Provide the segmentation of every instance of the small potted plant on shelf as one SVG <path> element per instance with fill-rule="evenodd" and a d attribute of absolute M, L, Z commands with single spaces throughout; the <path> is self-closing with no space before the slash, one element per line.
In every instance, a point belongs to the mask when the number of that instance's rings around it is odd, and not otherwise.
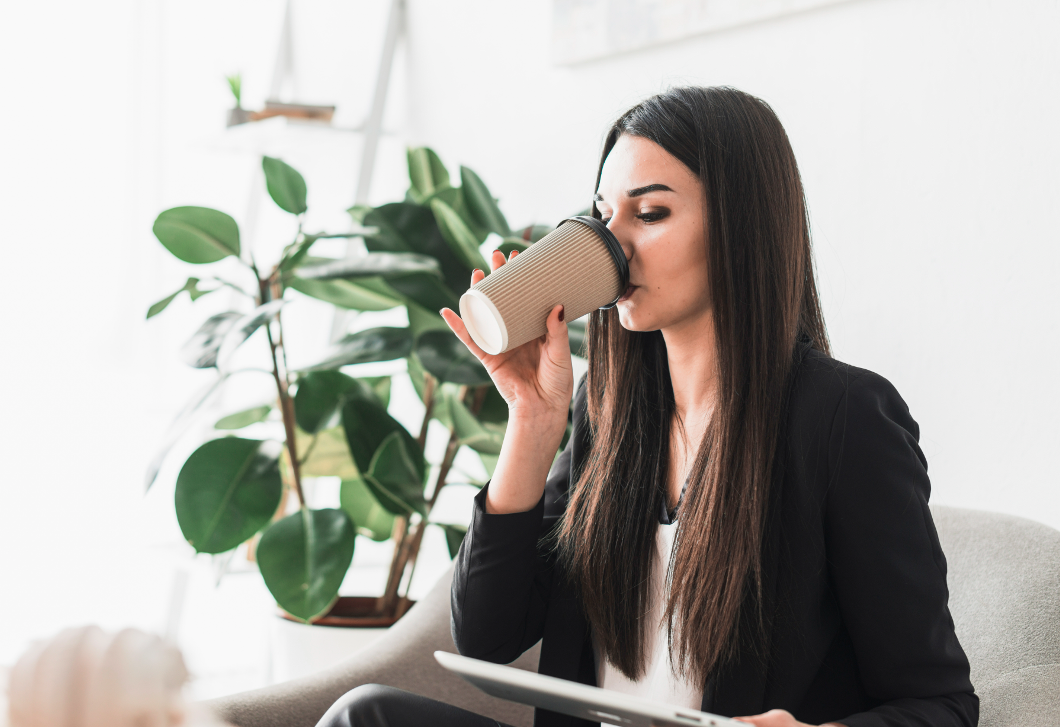
<path fill-rule="evenodd" d="M 271 267 L 263 267 L 241 246 L 238 225 L 227 213 L 203 207 L 178 207 L 159 213 L 153 228 L 157 238 L 174 256 L 187 263 L 204 266 L 232 256 L 250 273 L 253 290 L 225 277 L 192 278 L 179 290 L 149 307 L 148 319 L 160 313 L 183 291 L 193 300 L 220 289 L 239 290 L 246 306 L 210 316 L 180 351 L 188 365 L 214 371 L 213 381 L 188 404 L 147 474 L 147 488 L 154 482 L 165 455 L 208 401 L 227 381 L 248 371 L 232 367 L 233 353 L 256 332 L 262 331 L 268 343 L 266 367 L 275 387 L 275 401 L 225 416 L 214 425 L 219 436 L 202 444 L 185 461 L 175 482 L 175 511 L 183 535 L 198 553 L 221 554 L 256 541 L 255 557 L 266 585 L 286 615 L 306 623 L 329 619 L 341 584 L 351 564 L 358 534 L 378 541 L 393 539 L 393 554 L 384 591 L 377 599 L 359 599 L 361 623 L 388 625 L 408 609 L 407 589 L 427 527 L 443 528 L 451 555 L 458 547 L 467 528 L 431 520 L 441 490 L 454 481 L 482 486 L 452 468 L 457 451 L 466 446 L 478 454 L 487 473 L 492 474 L 505 430 L 508 409 L 482 367 L 445 325 L 437 310 L 456 306 L 474 268 L 489 269 L 479 249 L 491 232 L 501 238 L 500 250 L 523 249 L 551 229 L 533 225 L 514 234 L 485 185 L 471 169 L 460 167 L 461 186 L 455 186 L 435 152 L 422 147 L 408 151 L 410 186 L 405 202 L 351 209 L 356 229 L 340 234 L 308 233 L 301 226 L 306 207 L 306 183 L 299 173 L 281 160 L 265 157 L 262 162 L 268 193 L 278 206 L 299 219 L 299 232 Z M 297 371 L 287 367 L 283 312 L 301 294 L 349 311 L 374 311 L 405 307 L 408 327 L 378 327 L 349 333 L 334 343 L 324 359 Z M 405 359 L 408 374 L 426 410 L 420 428 L 411 432 L 388 412 L 391 377 L 359 377 L 341 370 L 354 364 Z M 340 508 L 313 508 L 306 500 L 304 484 L 309 477 L 341 477 Z M 362 238 L 366 249 L 360 256 L 343 259 L 314 256 L 314 245 L 326 238 Z M 424 454 L 429 422 L 439 420 L 448 430 L 448 441 L 439 461 L 428 461 Z M 241 437 L 238 431 L 267 420 L 283 422 L 283 439 Z M 297 509 L 288 515 L 288 497 L 296 498 Z M 573 330 L 572 347 L 580 345 L 580 331 Z"/>
<path fill-rule="evenodd" d="M 227 126 L 230 127 L 245 123 L 249 120 L 249 112 L 241 105 L 242 95 L 242 78 L 240 73 L 236 73 L 225 77 L 228 85 L 234 99 L 235 105 L 228 113 Z"/>

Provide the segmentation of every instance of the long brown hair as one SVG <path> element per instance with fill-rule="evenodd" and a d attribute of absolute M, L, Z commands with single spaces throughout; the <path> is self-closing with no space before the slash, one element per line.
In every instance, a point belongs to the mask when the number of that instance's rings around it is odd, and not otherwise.
<path fill-rule="evenodd" d="M 806 336 L 818 350 L 830 350 L 814 278 L 807 212 L 800 176 L 787 135 L 772 109 L 761 100 L 732 88 L 675 88 L 637 104 L 617 120 L 606 137 L 599 169 L 622 133 L 651 139 L 700 177 L 706 194 L 709 281 L 714 320 L 719 391 L 711 423 L 695 457 L 682 505 L 669 575 L 671 584 L 666 611 L 674 660 L 704 684 L 735 651 L 740 627 L 762 622 L 761 612 L 748 622 L 740 618 L 750 603 L 754 612 L 761 604 L 763 540 L 774 462 L 797 339 Z M 647 619 L 658 515 L 664 503 L 669 439 L 675 406 L 665 346 L 661 332 L 630 332 L 621 326 L 615 309 L 593 312 L 588 329 L 588 409 L 592 446 L 555 539 L 560 560 L 579 592 L 585 614 L 604 656 L 631 679 L 644 674 Z"/>

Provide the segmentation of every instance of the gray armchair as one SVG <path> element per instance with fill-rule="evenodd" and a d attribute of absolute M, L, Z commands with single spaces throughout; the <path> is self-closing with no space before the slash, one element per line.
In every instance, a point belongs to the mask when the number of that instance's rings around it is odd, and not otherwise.
<path fill-rule="evenodd" d="M 1033 727 L 1060 724 L 1060 531 L 1025 519 L 993 513 L 945 507 L 933 507 L 934 518 L 949 566 L 950 606 L 959 636 L 972 664 L 972 680 L 981 699 L 981 727 Z M 225 720 L 239 727 L 311 727 L 338 697 L 358 685 L 370 683 L 386 684 L 445 701 L 519 727 L 531 725 L 533 710 L 489 697 L 439 667 L 431 655 L 436 650 L 455 651 L 450 635 L 449 574 L 381 639 L 343 664 L 306 678 L 211 701 L 210 706 Z M 536 647 L 513 664 L 521 668 L 536 670 Z"/>

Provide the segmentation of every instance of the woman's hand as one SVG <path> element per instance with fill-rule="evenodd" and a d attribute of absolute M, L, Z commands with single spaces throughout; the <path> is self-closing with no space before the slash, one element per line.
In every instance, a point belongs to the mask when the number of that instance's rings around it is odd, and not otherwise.
<path fill-rule="evenodd" d="M 757 727 L 812 727 L 796 720 L 790 713 L 785 710 L 779 709 L 774 709 L 762 714 L 753 716 L 733 718 L 739 721 L 754 725 Z M 820 727 L 844 727 L 836 723 L 829 723 Z"/>
<path fill-rule="evenodd" d="M 499 355 L 488 355 L 475 344 L 459 316 L 449 309 L 442 309 L 441 314 L 455 334 L 483 364 L 509 408 L 509 420 L 502 447 L 486 496 L 485 507 L 489 514 L 525 512 L 533 508 L 541 499 L 547 475 L 566 428 L 568 411 L 573 390 L 573 372 L 566 325 L 563 320 L 563 306 L 555 306 L 546 320 L 546 335 Z M 491 259 L 492 270 L 496 270 L 506 263 L 503 253 L 495 250 Z M 472 286 L 484 278 L 484 272 L 476 270 L 471 277 Z"/>
<path fill-rule="evenodd" d="M 556 306 L 550 313 L 546 321 L 547 331 L 545 335 L 516 348 L 497 355 L 489 355 L 476 345 L 459 316 L 449 309 L 442 309 L 441 315 L 453 331 L 467 347 L 483 364 L 501 395 L 509 405 L 509 418 L 524 416 L 535 419 L 561 414 L 565 422 L 573 389 L 573 373 L 566 325 L 562 306 Z M 503 253 L 495 251 L 491 258 L 491 268 L 495 271 L 506 263 Z M 471 279 L 472 287 L 486 277 L 482 271 L 474 270 Z M 509 259 L 514 259 L 518 253 L 514 250 Z"/>

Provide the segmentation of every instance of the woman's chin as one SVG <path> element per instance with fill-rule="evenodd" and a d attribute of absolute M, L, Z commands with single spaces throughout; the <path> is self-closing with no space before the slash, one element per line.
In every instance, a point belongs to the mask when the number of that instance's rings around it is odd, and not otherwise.
<path fill-rule="evenodd" d="M 646 316 L 643 315 L 643 311 L 638 311 L 635 305 L 627 301 L 621 301 L 616 306 L 618 310 L 620 324 L 624 329 L 635 332 L 642 332 L 650 330 L 654 330 L 655 327 L 650 325 Z"/>

